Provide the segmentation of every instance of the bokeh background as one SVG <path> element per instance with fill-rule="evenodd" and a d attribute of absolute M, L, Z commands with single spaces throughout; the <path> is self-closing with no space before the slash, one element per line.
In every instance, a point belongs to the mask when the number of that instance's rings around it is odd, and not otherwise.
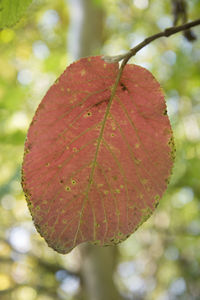
<path fill-rule="evenodd" d="M 28 127 L 38 105 L 48 89 L 69 64 L 80 57 L 90 55 L 115 55 L 123 53 L 148 36 L 173 25 L 172 1 L 144 0 L 34 0 L 26 14 L 14 27 L 0 30 L 0 300 L 116 300 L 120 299 L 147 300 L 200 300 L 200 294 L 200 78 L 200 27 L 193 28 L 193 33 L 198 39 L 192 43 L 181 34 L 158 40 L 141 50 L 130 62 L 142 65 L 151 71 L 161 84 L 165 92 L 169 115 L 173 129 L 177 152 L 177 156 L 170 185 L 153 216 L 126 241 L 116 247 L 101 248 L 89 245 L 83 245 L 74 249 L 69 255 L 60 255 L 50 249 L 36 231 L 33 225 L 20 184 L 20 170 L 23 157 L 23 147 Z M 188 4 L 188 20 L 197 19 L 200 15 L 200 0 L 190 0 Z"/>

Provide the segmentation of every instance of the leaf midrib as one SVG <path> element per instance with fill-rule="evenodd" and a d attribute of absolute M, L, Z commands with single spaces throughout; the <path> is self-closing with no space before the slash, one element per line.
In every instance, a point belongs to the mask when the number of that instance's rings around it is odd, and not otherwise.
<path fill-rule="evenodd" d="M 93 179 L 95 170 L 97 164 L 97 160 L 99 151 L 103 137 L 103 135 L 105 127 L 110 110 L 113 100 L 114 96 L 115 98 L 116 91 L 118 84 L 117 79 L 115 83 L 111 88 L 111 94 L 109 102 L 103 119 L 101 128 L 99 136 L 95 154 L 94 159 L 92 164 L 92 168 L 90 174 L 89 181 L 85 194 L 85 198 L 84 198 L 80 214 L 79 222 L 78 225 L 74 240 L 74 244 L 73 248 L 75 246 L 77 238 L 80 228 L 82 218 L 84 209 L 86 202 L 88 199 L 89 192 L 91 187 L 93 183 Z"/>

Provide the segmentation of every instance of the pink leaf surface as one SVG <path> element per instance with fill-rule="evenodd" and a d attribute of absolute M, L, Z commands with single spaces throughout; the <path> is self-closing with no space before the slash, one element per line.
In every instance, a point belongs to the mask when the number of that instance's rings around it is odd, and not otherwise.
<path fill-rule="evenodd" d="M 166 106 L 163 93 L 158 83 L 149 71 L 137 65 L 126 65 L 114 96 L 111 95 L 119 68 L 118 63 L 107 64 L 99 57 L 91 57 L 82 59 L 70 65 L 49 90 L 39 106 L 28 131 L 22 170 L 22 184 L 36 228 L 45 239 L 50 247 L 61 253 L 66 253 L 79 244 L 86 241 L 100 245 L 111 245 L 116 244 L 124 240 L 132 233 L 151 215 L 167 186 L 173 164 L 174 150 L 172 132 L 166 110 Z"/>

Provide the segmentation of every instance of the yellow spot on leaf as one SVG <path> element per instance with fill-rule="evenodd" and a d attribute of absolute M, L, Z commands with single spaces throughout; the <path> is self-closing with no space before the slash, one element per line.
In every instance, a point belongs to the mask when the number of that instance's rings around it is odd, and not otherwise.
<path fill-rule="evenodd" d="M 135 162 L 138 166 L 141 162 L 141 160 L 139 159 L 135 159 Z"/>
<path fill-rule="evenodd" d="M 123 189 L 125 187 L 122 185 L 120 185 L 120 188 Z"/>
<path fill-rule="evenodd" d="M 73 147 L 73 152 L 78 152 L 78 149 L 75 147 Z"/>
<path fill-rule="evenodd" d="M 92 116 L 92 112 L 88 111 L 90 112 L 87 112 L 84 116 L 84 118 L 88 118 L 88 117 Z"/>
<path fill-rule="evenodd" d="M 107 195 L 109 193 L 108 190 L 104 190 L 104 194 Z"/>
<path fill-rule="evenodd" d="M 116 125 L 112 120 L 111 124 L 112 130 L 116 130 Z"/>
<path fill-rule="evenodd" d="M 115 193 L 120 194 L 120 190 L 118 188 L 117 190 L 116 188 Z"/>
<path fill-rule="evenodd" d="M 144 178 L 144 179 L 141 180 L 142 184 L 145 184 L 143 185 L 147 184 L 148 180 Z"/>
<path fill-rule="evenodd" d="M 70 191 L 72 189 L 68 186 L 65 186 L 65 191 Z"/>
<path fill-rule="evenodd" d="M 99 184 L 97 184 L 98 189 L 99 188 L 103 186 L 103 184 L 101 183 Z"/>
<path fill-rule="evenodd" d="M 70 88 L 67 88 L 67 92 L 70 92 L 71 91 Z"/>
<path fill-rule="evenodd" d="M 137 149 L 141 146 L 138 144 L 139 143 L 135 144 L 135 148 Z"/>
<path fill-rule="evenodd" d="M 82 70 L 81 71 L 81 76 L 84 76 L 86 74 L 86 70 L 84 69 Z"/>

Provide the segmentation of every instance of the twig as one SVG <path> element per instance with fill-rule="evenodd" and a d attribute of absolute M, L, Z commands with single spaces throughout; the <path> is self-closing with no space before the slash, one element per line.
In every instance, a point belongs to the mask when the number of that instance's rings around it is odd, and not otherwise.
<path fill-rule="evenodd" d="M 195 26 L 200 25 L 200 19 L 198 19 L 196 20 L 179 26 L 166 28 L 164 31 L 151 36 L 146 38 L 140 43 L 136 46 L 124 54 L 115 56 L 106 56 L 102 57 L 104 61 L 105 61 L 108 63 L 118 62 L 122 60 L 123 60 L 122 65 L 124 69 L 124 67 L 131 57 L 132 57 L 140 50 L 144 47 L 151 43 L 153 41 L 161 37 L 168 37 L 176 33 L 187 30 Z"/>
<path fill-rule="evenodd" d="M 161 37 L 168 37 L 176 33 L 187 30 L 195 26 L 200 25 L 200 18 L 196 20 L 179 26 L 166 28 L 164 31 L 148 37 L 136 46 L 128 51 L 127 53 L 121 55 L 113 56 L 103 56 L 102 58 L 105 62 L 110 63 L 118 62 L 122 60 L 122 63 L 119 69 L 115 83 L 113 87 L 110 101 L 110 105 L 108 107 L 108 112 L 117 88 L 118 84 L 119 84 L 122 73 L 125 66 L 131 57 L 133 57 L 140 50 L 144 47 L 149 44 L 153 41 Z"/>

